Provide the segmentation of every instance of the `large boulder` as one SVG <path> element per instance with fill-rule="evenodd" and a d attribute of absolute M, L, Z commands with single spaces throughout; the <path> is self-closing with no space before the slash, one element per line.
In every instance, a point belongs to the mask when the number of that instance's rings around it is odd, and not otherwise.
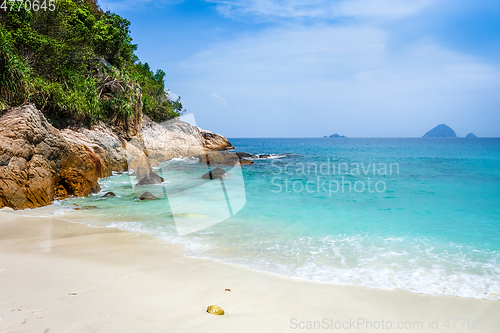
<path fill-rule="evenodd" d="M 147 116 L 143 114 L 142 131 L 143 147 L 152 165 L 178 157 L 193 157 L 202 154 L 207 150 L 220 150 L 229 149 L 233 147 L 227 138 L 209 131 L 203 130 L 198 127 L 178 119 L 178 118 L 166 121 L 160 124 L 153 121 Z"/>
<path fill-rule="evenodd" d="M 160 184 L 165 181 L 164 180 L 162 177 L 152 171 L 149 171 L 145 176 L 141 178 L 137 184 L 138 185 L 149 185 Z"/>
<path fill-rule="evenodd" d="M 154 200 L 159 199 L 156 196 L 149 192 L 144 192 L 139 198 L 139 200 Z"/>
<path fill-rule="evenodd" d="M 199 154 L 204 151 L 198 128 L 187 123 L 177 120 L 173 120 L 160 124 L 153 121 L 147 116 L 143 116 L 142 129 L 143 146 L 149 160 L 152 161 L 151 165 L 155 165 L 159 162 L 165 161 L 179 157 L 191 157 Z"/>
<path fill-rule="evenodd" d="M 445 124 L 441 124 L 432 129 L 426 133 L 423 137 L 436 138 L 454 137 L 453 138 L 457 137 L 455 131 L 446 125 Z"/>
<path fill-rule="evenodd" d="M 221 135 L 207 130 L 200 129 L 202 143 L 203 143 L 204 148 L 211 150 L 227 150 L 232 149 L 234 148 L 230 142 L 229 143 L 228 139 Z"/>
<path fill-rule="evenodd" d="M 223 178 L 223 177 L 227 175 L 227 173 L 221 168 L 218 167 L 214 169 L 203 175 L 202 176 L 203 179 L 210 179 L 210 180 Z"/>
<path fill-rule="evenodd" d="M 42 113 L 30 104 L 6 110 L 0 118 L 0 208 L 7 206 L 15 209 L 34 208 L 50 204 L 56 196 L 66 196 L 73 195 L 82 196 L 100 191 L 97 181 L 108 167 L 104 166 L 99 156 L 88 146 L 66 140 L 59 130 L 50 125 Z"/>

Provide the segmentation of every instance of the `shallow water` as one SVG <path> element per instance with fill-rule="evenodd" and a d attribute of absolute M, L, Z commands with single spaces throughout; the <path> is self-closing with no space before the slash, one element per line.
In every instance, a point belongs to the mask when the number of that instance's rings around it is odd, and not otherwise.
<path fill-rule="evenodd" d="M 102 192 L 87 198 L 74 198 L 55 203 L 52 207 L 62 218 L 95 226 L 109 226 L 152 234 L 169 242 L 185 244 L 189 256 L 206 257 L 291 278 L 390 289 L 396 288 L 434 295 L 442 294 L 500 300 L 500 139 L 375 139 L 326 138 L 322 139 L 230 139 L 236 150 L 257 154 L 275 154 L 269 159 L 257 159 L 255 165 L 229 169 L 223 193 L 219 180 L 207 181 L 200 178 L 208 170 L 194 160 L 178 159 L 162 164 L 157 172 L 162 174 L 166 182 L 150 189 L 161 199 L 147 202 L 137 200 L 143 188 L 134 188 L 135 179 L 126 173 L 100 180 Z M 73 205 L 93 206 L 84 211 L 75 211 Z M 108 190 L 117 194 L 116 198 L 101 198 Z M 244 180 L 244 189 L 240 184 L 241 174 Z"/>

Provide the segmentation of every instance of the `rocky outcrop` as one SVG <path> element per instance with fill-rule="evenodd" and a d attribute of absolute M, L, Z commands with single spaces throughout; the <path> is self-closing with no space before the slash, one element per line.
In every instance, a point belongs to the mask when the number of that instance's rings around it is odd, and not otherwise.
<path fill-rule="evenodd" d="M 445 124 L 441 124 L 426 133 L 423 137 L 435 138 L 456 137 L 457 137 L 455 131 L 446 125 Z"/>
<path fill-rule="evenodd" d="M 91 148 L 82 144 L 74 144 L 65 139 L 59 130 L 50 125 L 41 112 L 32 105 L 9 109 L 0 119 L 0 208 L 6 206 L 19 209 L 40 207 L 51 203 L 56 196 L 64 197 L 70 195 L 83 196 L 101 190 L 97 181 L 103 175 L 103 170 L 107 170 L 108 166 L 103 164 L 98 155 L 93 152 Z"/>
<path fill-rule="evenodd" d="M 229 150 L 234 148 L 229 141 L 225 137 L 210 131 L 199 129 L 201 134 L 202 143 L 204 147 L 205 148 L 211 150 Z"/>
<path fill-rule="evenodd" d="M 178 157 L 190 157 L 195 156 L 204 152 L 204 147 L 201 139 L 201 135 L 198 128 L 187 123 L 175 120 L 159 124 L 153 121 L 148 116 L 143 116 L 142 131 L 143 146 L 151 165 L 155 165 L 163 161 Z"/>
<path fill-rule="evenodd" d="M 136 116 L 125 121 L 113 121 L 109 126 L 101 124 L 88 128 L 79 126 L 58 130 L 49 123 L 41 112 L 31 104 L 2 111 L 0 119 L 0 208 L 7 206 L 15 209 L 34 208 L 50 204 L 56 198 L 65 198 L 71 196 L 86 196 L 100 190 L 97 180 L 102 177 L 111 176 L 113 171 L 125 171 L 132 169 L 144 174 L 136 179 L 145 183 L 160 183 L 164 180 L 152 173 L 151 167 L 157 163 L 177 157 L 197 156 L 211 149 L 226 149 L 232 146 L 226 138 L 178 120 L 170 121 L 163 125 L 153 122 L 147 116 L 143 116 L 138 103 L 135 107 Z M 143 171 L 138 170 L 142 165 Z"/>
<path fill-rule="evenodd" d="M 199 128 L 186 122 L 175 119 L 159 124 L 153 121 L 147 116 L 143 116 L 142 129 L 142 136 L 145 149 L 152 165 L 177 157 L 189 157 L 198 156 L 208 150 L 225 150 L 233 148 L 230 142 L 223 136 Z"/>
<path fill-rule="evenodd" d="M 100 169 L 100 177 L 106 177 L 111 176 L 113 170 L 121 172 L 128 170 L 127 157 L 127 141 L 118 135 L 105 125 L 101 124 L 90 129 L 83 127 L 74 127 L 69 129 L 65 129 L 60 132 L 61 136 L 70 144 L 76 146 L 83 146 L 98 157 L 101 164 Z M 128 147 L 132 154 L 134 151 L 133 147 Z"/>
<path fill-rule="evenodd" d="M 474 133 L 470 133 L 466 135 L 465 138 L 477 138 L 477 137 Z"/>

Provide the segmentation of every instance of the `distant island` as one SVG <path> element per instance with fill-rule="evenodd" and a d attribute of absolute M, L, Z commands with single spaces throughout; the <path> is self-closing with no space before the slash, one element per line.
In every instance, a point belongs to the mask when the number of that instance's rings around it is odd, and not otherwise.
<path fill-rule="evenodd" d="M 467 134 L 465 138 L 477 138 L 477 137 L 474 133 L 471 133 Z"/>
<path fill-rule="evenodd" d="M 337 134 L 337 133 L 330 135 L 329 138 L 346 138 L 346 136 Z M 325 135 L 324 138 L 328 138 L 329 137 Z"/>
<path fill-rule="evenodd" d="M 456 138 L 457 136 L 454 130 L 452 129 L 448 126 L 444 124 L 440 124 L 429 131 L 422 137 L 427 138 L 425 137 L 434 138 Z"/>

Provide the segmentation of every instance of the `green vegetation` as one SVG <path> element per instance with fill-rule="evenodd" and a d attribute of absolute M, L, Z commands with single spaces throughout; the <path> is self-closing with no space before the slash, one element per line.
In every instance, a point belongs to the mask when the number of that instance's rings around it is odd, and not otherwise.
<path fill-rule="evenodd" d="M 51 0 L 53 12 L 48 9 L 49 1 L 39 1 L 39 6 L 46 6 L 47 10 L 29 11 L 19 2 L 7 2 L 7 11 L 0 9 L 0 108 L 21 105 L 28 102 L 33 103 L 44 112 L 49 120 L 56 125 L 63 126 L 76 122 L 83 122 L 88 124 L 132 117 L 140 105 L 139 98 L 141 91 L 143 104 L 142 111 L 156 121 L 160 122 L 179 115 L 182 111 L 180 100 L 170 101 L 165 90 L 164 73 L 161 69 L 153 72 L 147 63 L 141 63 L 134 53 L 136 45 L 132 44 L 129 28 L 130 22 L 115 14 L 101 11 L 95 0 Z"/>

